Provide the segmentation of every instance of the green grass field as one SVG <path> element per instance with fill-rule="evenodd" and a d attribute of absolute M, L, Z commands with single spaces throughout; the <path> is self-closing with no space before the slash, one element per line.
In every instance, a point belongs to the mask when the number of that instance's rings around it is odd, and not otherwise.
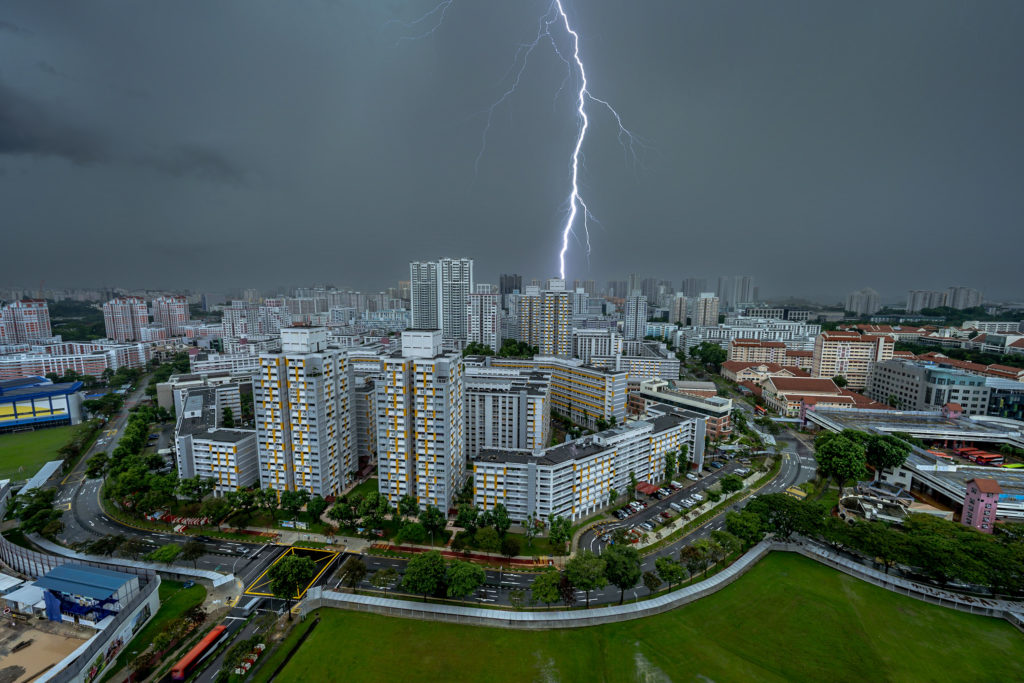
<path fill-rule="evenodd" d="M 29 432 L 22 432 L 0 435 L 0 479 L 24 480 L 31 477 L 48 461 L 62 459 L 57 451 L 70 441 L 77 426 L 64 426 L 50 428 Z"/>
<path fill-rule="evenodd" d="M 331 609 L 321 610 L 322 621 L 276 680 L 281 681 L 331 680 L 335 676 L 365 683 L 377 681 L 515 682 L 536 681 L 927 681 L 1024 680 L 1024 637 L 1005 621 L 955 612 L 885 591 L 793 554 L 773 552 L 741 579 L 712 596 L 671 612 L 640 620 L 576 630 L 530 632 L 415 621 Z"/>

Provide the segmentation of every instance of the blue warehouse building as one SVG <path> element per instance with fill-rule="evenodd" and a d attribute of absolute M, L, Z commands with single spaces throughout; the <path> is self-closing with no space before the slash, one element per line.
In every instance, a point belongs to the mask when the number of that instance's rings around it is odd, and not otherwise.
<path fill-rule="evenodd" d="M 82 382 L 75 382 L 55 384 L 46 378 L 35 376 L 0 381 L 0 433 L 45 427 L 78 424 L 82 418 L 81 404 L 83 399 Z"/>

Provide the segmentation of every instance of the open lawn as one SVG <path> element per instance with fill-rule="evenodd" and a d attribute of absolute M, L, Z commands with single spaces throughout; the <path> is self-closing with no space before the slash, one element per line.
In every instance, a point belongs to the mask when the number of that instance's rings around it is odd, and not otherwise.
<path fill-rule="evenodd" d="M 77 426 L 64 426 L 35 430 L 37 431 L 0 434 L 0 479 L 24 480 L 34 475 L 45 462 L 62 459 L 57 451 L 71 440 Z"/>
<path fill-rule="evenodd" d="M 320 610 L 322 620 L 276 681 L 330 680 L 334 675 L 367 683 L 375 681 L 517 682 L 530 681 L 935 681 L 1024 680 L 1024 637 L 1005 621 L 955 612 L 885 591 L 794 554 L 772 553 L 743 577 L 717 594 L 671 612 L 640 620 L 583 629 L 531 632 L 423 622 L 331 609 Z"/>

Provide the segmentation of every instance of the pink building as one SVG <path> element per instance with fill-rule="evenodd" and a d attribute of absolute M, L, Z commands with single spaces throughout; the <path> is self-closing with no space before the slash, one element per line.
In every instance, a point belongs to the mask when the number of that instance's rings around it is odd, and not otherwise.
<path fill-rule="evenodd" d="M 149 314 L 147 305 L 144 299 L 137 297 L 125 297 L 123 298 L 115 298 L 107 302 L 103 306 L 105 329 L 107 337 L 118 342 L 143 341 L 141 331 L 143 327 L 149 324 Z"/>
<path fill-rule="evenodd" d="M 152 303 L 153 322 L 162 325 L 167 328 L 171 338 L 184 335 L 183 328 L 189 321 L 190 315 L 187 298 L 183 296 L 163 296 L 154 299 Z"/>
<path fill-rule="evenodd" d="M 52 336 L 51 326 L 48 305 L 46 300 L 26 299 L 19 301 L 15 301 L 4 307 L 0 307 L 0 342 L 5 344 L 26 343 L 42 340 L 49 340 Z"/>
<path fill-rule="evenodd" d="M 966 494 L 961 515 L 961 523 L 967 526 L 971 526 L 984 533 L 992 533 L 996 520 L 998 508 L 998 499 L 1002 491 L 996 480 L 985 478 L 977 478 L 966 481 Z"/>

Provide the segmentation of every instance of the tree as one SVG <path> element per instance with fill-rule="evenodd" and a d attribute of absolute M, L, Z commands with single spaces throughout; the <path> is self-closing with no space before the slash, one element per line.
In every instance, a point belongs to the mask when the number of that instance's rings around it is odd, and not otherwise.
<path fill-rule="evenodd" d="M 607 579 L 605 575 L 606 562 L 585 548 L 566 563 L 566 575 L 573 585 L 586 593 L 586 604 L 589 608 L 589 596 L 591 591 L 600 589 L 607 585 Z"/>
<path fill-rule="evenodd" d="M 534 538 L 538 535 L 538 526 L 541 524 L 532 511 L 527 516 L 524 526 L 524 532 L 528 545 L 532 548 Z"/>
<path fill-rule="evenodd" d="M 620 493 L 613 488 L 609 488 L 608 493 L 608 505 L 612 505 L 618 497 Z"/>
<path fill-rule="evenodd" d="M 521 542 L 514 536 L 507 536 L 501 540 L 501 554 L 510 559 L 520 554 L 521 547 Z"/>
<path fill-rule="evenodd" d="M 521 610 L 525 604 L 526 600 L 526 592 L 520 589 L 515 589 L 509 592 L 509 600 L 514 609 Z"/>
<path fill-rule="evenodd" d="M 458 505 L 458 511 L 455 524 L 460 527 L 471 533 L 476 532 L 479 512 L 478 508 L 474 505 L 466 504 Z"/>
<path fill-rule="evenodd" d="M 444 530 L 446 523 L 446 519 L 444 515 L 436 506 L 430 505 L 426 509 L 420 516 L 420 522 L 428 533 L 432 535 L 432 542 L 434 534 L 439 534 Z"/>
<path fill-rule="evenodd" d="M 175 493 L 192 503 L 198 503 L 207 495 L 213 491 L 214 483 L 212 479 L 206 479 L 197 476 L 189 478 L 178 479 Z"/>
<path fill-rule="evenodd" d="M 152 562 L 157 562 L 171 565 L 178 557 L 181 552 L 181 546 L 174 543 L 170 543 L 164 545 L 148 554 L 145 558 Z"/>
<path fill-rule="evenodd" d="M 315 495 L 306 504 L 306 510 L 312 522 L 319 522 L 328 504 L 327 502 L 321 495 Z"/>
<path fill-rule="evenodd" d="M 655 561 L 655 567 L 660 579 L 669 585 L 669 591 L 674 584 L 679 583 L 683 580 L 685 571 L 682 565 L 668 556 L 658 557 Z"/>
<path fill-rule="evenodd" d="M 566 574 L 562 573 L 559 580 L 559 594 L 564 604 L 568 609 L 574 606 L 576 602 L 576 588 L 572 582 Z"/>
<path fill-rule="evenodd" d="M 846 387 L 848 383 L 847 379 L 843 375 L 839 374 L 833 377 L 833 381 L 837 387 L 842 388 Z"/>
<path fill-rule="evenodd" d="M 398 577 L 398 572 L 393 568 L 388 567 L 375 572 L 369 582 L 377 589 L 386 591 L 394 584 Z"/>
<path fill-rule="evenodd" d="M 842 433 L 823 432 L 815 439 L 815 458 L 818 464 L 818 473 L 824 477 L 834 479 L 837 485 L 841 489 L 845 482 L 851 479 L 857 479 L 866 477 L 866 459 L 864 446 Z"/>
<path fill-rule="evenodd" d="M 679 562 L 681 566 L 685 566 L 689 575 L 693 576 L 699 571 L 704 561 L 701 548 L 695 546 L 695 544 L 691 544 L 683 547 L 680 551 L 679 556 Z"/>
<path fill-rule="evenodd" d="M 463 357 L 471 355 L 494 356 L 494 351 L 490 346 L 474 341 L 470 341 L 462 351 Z"/>
<path fill-rule="evenodd" d="M 482 585 L 486 579 L 486 574 L 483 568 L 478 565 L 469 562 L 453 561 L 448 565 L 447 574 L 447 593 L 448 597 L 464 598 L 470 595 Z"/>
<path fill-rule="evenodd" d="M 496 553 L 500 551 L 501 547 L 501 539 L 496 530 L 491 525 L 480 529 L 475 533 L 476 544 L 480 549 L 489 552 Z"/>
<path fill-rule="evenodd" d="M 560 545 L 567 543 L 571 540 L 571 522 L 566 518 L 561 516 L 549 515 L 549 537 L 551 544 Z"/>
<path fill-rule="evenodd" d="M 180 557 L 184 561 L 193 563 L 194 568 L 197 568 L 197 562 L 206 552 L 206 548 L 202 543 L 195 540 L 188 540 L 182 547 Z"/>
<path fill-rule="evenodd" d="M 401 515 L 409 517 L 414 516 L 419 512 L 419 505 L 415 496 L 411 495 L 403 495 L 399 501 L 398 508 Z"/>
<path fill-rule="evenodd" d="M 368 569 L 364 561 L 358 556 L 352 554 L 341 567 L 340 574 L 344 583 L 354 590 L 367 575 Z"/>
<path fill-rule="evenodd" d="M 559 586 L 561 582 L 561 578 L 560 573 L 552 569 L 538 574 L 531 584 L 531 595 L 535 602 L 543 602 L 549 607 L 559 599 Z"/>
<path fill-rule="evenodd" d="M 739 491 L 743 488 L 743 482 L 742 478 L 735 474 L 729 474 L 721 478 L 720 483 L 722 492 L 727 494 Z"/>
<path fill-rule="evenodd" d="M 288 619 L 291 620 L 291 604 L 293 600 L 298 598 L 302 590 L 307 587 L 315 575 L 316 567 L 311 557 L 288 554 L 271 566 L 267 573 L 271 593 L 276 597 L 286 600 L 288 611 Z"/>
<path fill-rule="evenodd" d="M 357 514 L 348 500 L 342 499 L 338 499 L 327 513 L 329 518 L 344 525 L 351 525 L 357 517 Z"/>
<path fill-rule="evenodd" d="M 632 545 L 624 544 L 616 544 L 607 548 L 600 557 L 605 563 L 604 576 L 612 584 L 620 588 L 620 606 L 623 602 L 625 590 L 634 587 L 642 575 L 641 559 L 638 551 Z"/>
<path fill-rule="evenodd" d="M 406 543 L 423 544 L 427 539 L 427 533 L 422 524 L 411 522 L 405 522 L 400 527 L 395 539 L 398 543 Z"/>
<path fill-rule="evenodd" d="M 637 494 L 636 488 L 638 484 L 638 481 L 635 472 L 631 471 L 629 474 L 630 484 L 630 501 L 635 501 Z"/>
<path fill-rule="evenodd" d="M 726 361 L 727 357 L 726 351 L 716 344 L 709 342 L 703 342 L 691 350 L 691 356 L 696 358 L 703 366 L 713 366 L 714 371 L 718 372 L 722 363 Z"/>
<path fill-rule="evenodd" d="M 108 556 L 111 556 L 122 546 L 126 539 L 123 535 L 108 535 L 96 539 L 88 543 L 85 549 L 88 554 Z"/>
<path fill-rule="evenodd" d="M 903 465 L 912 449 L 910 444 L 890 434 L 879 435 L 875 434 L 868 437 L 865 455 L 866 462 L 875 469 L 875 478 L 878 478 L 883 470 L 889 470 L 897 468 Z"/>
<path fill-rule="evenodd" d="M 403 586 L 412 593 L 421 594 L 425 602 L 428 595 L 436 593 L 443 583 L 446 573 L 445 564 L 439 551 L 431 551 L 417 555 L 408 562 L 403 580 Z"/>
<path fill-rule="evenodd" d="M 506 507 L 499 502 L 492 510 L 492 523 L 499 535 L 503 538 L 511 525 Z"/>
<path fill-rule="evenodd" d="M 130 559 L 136 560 L 145 553 L 149 546 L 137 537 L 130 537 L 120 546 L 119 551 L 121 555 Z"/>
<path fill-rule="evenodd" d="M 92 457 L 88 462 L 86 470 L 86 478 L 95 478 L 102 477 L 108 462 L 108 456 L 103 452 Z"/>
<path fill-rule="evenodd" d="M 730 512 L 725 514 L 725 528 L 733 536 L 740 540 L 747 549 L 760 542 L 765 536 L 764 522 L 758 514 L 744 510 L 737 512 Z"/>
<path fill-rule="evenodd" d="M 652 571 L 645 571 L 642 576 L 642 580 L 645 586 L 652 595 L 654 593 L 659 589 L 663 582 L 663 581 L 658 574 Z"/>
<path fill-rule="evenodd" d="M 226 406 L 223 408 L 222 425 L 227 428 L 233 428 L 235 424 L 232 408 Z"/>
<path fill-rule="evenodd" d="M 670 451 L 665 454 L 665 478 L 670 479 L 677 473 L 677 466 L 676 451 Z"/>
<path fill-rule="evenodd" d="M 288 511 L 293 519 L 297 518 L 302 507 L 308 502 L 310 495 L 306 489 L 282 491 L 280 495 L 280 504 L 282 508 Z"/>

